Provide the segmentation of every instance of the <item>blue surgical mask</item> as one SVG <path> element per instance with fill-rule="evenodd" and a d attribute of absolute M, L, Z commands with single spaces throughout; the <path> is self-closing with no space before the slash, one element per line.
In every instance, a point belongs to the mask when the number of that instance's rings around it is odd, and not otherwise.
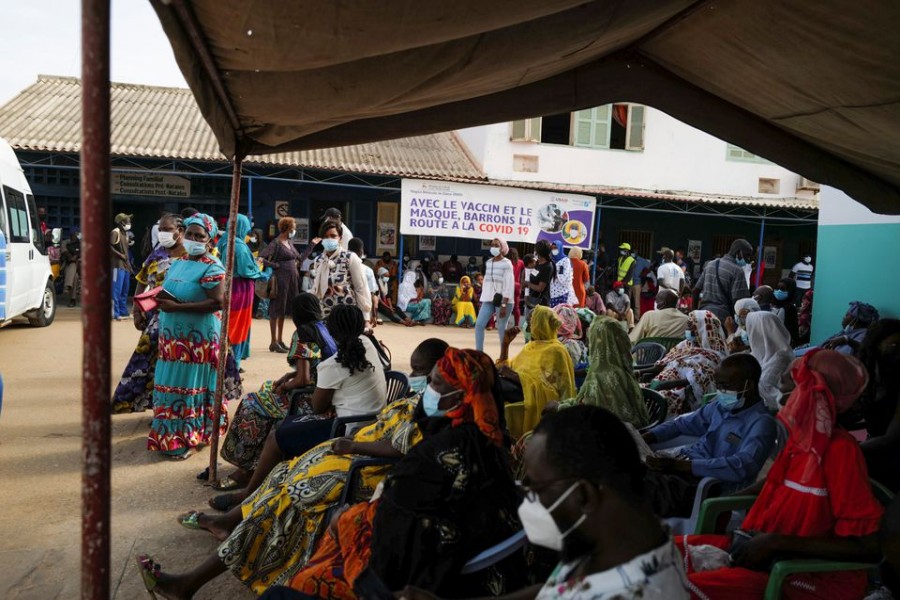
<path fill-rule="evenodd" d="M 693 341 L 694 337 L 693 332 L 690 330 L 686 330 L 684 336 L 687 341 Z"/>
<path fill-rule="evenodd" d="M 854 329 L 853 324 L 851 323 L 843 327 L 842 332 L 846 334 L 847 334 L 851 333 Z"/>
<path fill-rule="evenodd" d="M 431 386 L 427 384 L 422 396 L 423 409 L 427 417 L 443 417 L 448 412 L 445 410 L 441 410 L 439 407 L 440 400 L 444 397 L 462 392 L 460 390 L 456 390 L 443 395 L 438 392 Z"/>
<path fill-rule="evenodd" d="M 494 257 L 496 257 L 500 255 L 500 248 L 498 247 L 491 247 L 490 250 L 490 254 Z"/>
<path fill-rule="evenodd" d="M 408 379 L 409 390 L 414 393 L 418 394 L 424 391 L 427 385 L 427 376 L 409 376 Z"/>
<path fill-rule="evenodd" d="M 338 239 L 330 238 L 326 238 L 322 240 L 322 243 L 324 251 L 330 253 L 338 249 L 340 243 Z"/>
<path fill-rule="evenodd" d="M 747 261 L 742 256 L 741 258 L 737 258 L 735 261 L 736 263 L 739 267 L 743 267 L 747 265 Z"/>
<path fill-rule="evenodd" d="M 787 291 L 778 289 L 780 290 L 774 290 L 774 296 L 776 300 L 781 301 L 787 300 L 789 296 L 789 294 Z"/>
<path fill-rule="evenodd" d="M 725 409 L 731 411 L 742 408 L 744 403 L 743 393 L 729 390 L 718 390 L 716 398 L 717 402 Z"/>
<path fill-rule="evenodd" d="M 741 341 L 744 345 L 749 347 L 749 337 L 746 331 L 741 331 L 740 336 Z"/>
<path fill-rule="evenodd" d="M 208 246 L 206 243 L 189 240 L 183 240 L 183 246 L 188 254 L 192 256 L 201 256 L 207 253 Z"/>

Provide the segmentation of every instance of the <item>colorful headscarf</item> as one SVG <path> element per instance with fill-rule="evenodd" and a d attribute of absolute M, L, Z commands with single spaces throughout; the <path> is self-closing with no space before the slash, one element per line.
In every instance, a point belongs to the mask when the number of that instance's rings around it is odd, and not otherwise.
<path fill-rule="evenodd" d="M 203 213 L 197 213 L 184 220 L 184 225 L 185 229 L 192 225 L 198 225 L 206 231 L 211 239 L 217 237 L 219 230 L 215 220 L 210 215 Z"/>
<path fill-rule="evenodd" d="M 695 337 L 693 342 L 702 348 L 716 353 L 723 357 L 727 354 L 727 350 L 724 336 L 720 320 L 712 312 L 704 310 L 695 310 L 690 313 L 689 318 L 689 326 Z"/>
<path fill-rule="evenodd" d="M 879 312 L 873 305 L 858 301 L 854 301 L 850 303 L 847 313 L 856 321 L 857 328 L 865 328 L 875 322 L 880 318 Z"/>
<path fill-rule="evenodd" d="M 454 427 L 467 422 L 474 422 L 482 433 L 496 445 L 501 446 L 503 442 L 503 437 L 496 400 L 492 391 L 494 384 L 494 371 L 493 362 L 490 357 L 482 352 L 452 348 L 448 348 L 441 359 L 437 363 L 438 370 L 445 381 L 453 387 L 464 391 L 461 405 L 447 413 Z"/>
<path fill-rule="evenodd" d="M 556 340 L 561 323 L 560 319 L 554 311 L 548 307 L 542 305 L 538 305 L 531 311 L 530 321 L 531 341 L 543 341 Z"/>
<path fill-rule="evenodd" d="M 577 340 L 581 339 L 583 335 L 581 322 L 574 308 L 569 305 L 559 305 L 553 308 L 560 321 L 560 325 L 557 334 L 559 338 Z"/>
<path fill-rule="evenodd" d="M 817 478 L 828 447 L 831 441 L 838 414 L 848 410 L 865 389 L 868 382 L 868 372 L 858 359 L 832 350 L 814 349 L 793 363 L 791 372 L 796 385 L 785 406 L 776 416 L 789 430 L 788 446 L 808 454 L 800 483 L 804 484 Z"/>
<path fill-rule="evenodd" d="M 812 310 L 813 304 L 814 292 L 811 288 L 804 293 L 798 313 L 798 321 L 799 331 L 801 338 L 806 336 L 809 332 L 811 327 Z"/>

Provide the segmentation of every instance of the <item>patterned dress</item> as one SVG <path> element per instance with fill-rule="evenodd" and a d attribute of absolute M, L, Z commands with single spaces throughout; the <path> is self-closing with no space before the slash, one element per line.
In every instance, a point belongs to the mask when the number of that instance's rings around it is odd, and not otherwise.
<path fill-rule="evenodd" d="M 208 443 L 212 430 L 212 417 L 217 379 L 217 370 L 221 322 L 219 313 L 160 312 L 158 352 L 153 397 L 154 415 L 148 441 L 148 449 L 171 455 L 182 455 L 189 449 Z M 196 259 L 182 259 L 174 262 L 169 269 L 163 287 L 181 302 L 199 302 L 207 298 L 205 290 L 213 289 L 224 279 L 225 271 L 219 260 L 209 254 Z M 232 381 L 226 380 L 224 400 L 240 396 L 240 382 L 231 357 Z M 219 432 L 224 435 L 227 422 L 227 413 L 223 406 Z"/>
<path fill-rule="evenodd" d="M 449 324 L 452 314 L 452 308 L 447 288 L 444 284 L 432 283 L 431 288 L 431 312 L 434 325 L 445 325 Z"/>
<path fill-rule="evenodd" d="M 341 250 L 334 255 L 330 257 L 323 254 L 315 259 L 312 271 L 318 273 L 320 269 L 326 269 L 327 273 L 329 292 L 320 298 L 324 315 L 328 316 L 333 308 L 338 304 L 357 305 L 356 299 L 353 290 L 353 283 L 351 278 L 350 265 L 352 254 L 345 250 Z"/>
<path fill-rule="evenodd" d="M 259 594 L 272 585 L 284 584 L 308 562 L 327 527 L 331 511 L 339 503 L 353 456 L 333 454 L 330 440 L 292 460 L 280 463 L 270 474 L 254 495 L 242 504 L 243 520 L 219 547 L 218 556 L 234 575 Z M 418 401 L 417 397 L 395 402 L 383 409 L 375 423 L 357 431 L 352 438 L 358 442 L 390 441 L 394 448 L 405 454 L 423 438 L 412 418 Z M 372 467 L 363 470 L 358 490 L 362 497 L 370 496 L 387 471 L 387 467 Z"/>
<path fill-rule="evenodd" d="M 247 394 L 241 401 L 235 413 L 222 447 L 222 458 L 237 467 L 252 471 L 256 467 L 267 437 L 272 430 L 287 414 L 290 402 L 291 394 L 277 394 L 274 390 L 274 381 L 268 380 L 261 385 L 257 392 Z M 295 392 L 302 396 L 299 400 L 300 414 L 311 413 L 310 399 L 315 388 L 317 365 L 325 357 L 316 342 L 301 342 L 295 331 L 287 358 L 288 366 L 295 368 L 299 360 L 306 360 L 310 362 L 311 385 Z"/>
<path fill-rule="evenodd" d="M 154 310 L 146 315 L 147 323 L 140 337 L 136 348 L 123 373 L 112 399 L 112 414 L 118 414 L 144 411 L 152 407 L 152 400 L 154 384 L 154 375 L 158 353 L 159 311 Z M 184 249 L 177 257 L 172 258 L 164 247 L 158 246 L 148 256 L 136 277 L 137 281 L 149 290 L 162 285 L 168 270 L 173 261 L 185 255 Z"/>

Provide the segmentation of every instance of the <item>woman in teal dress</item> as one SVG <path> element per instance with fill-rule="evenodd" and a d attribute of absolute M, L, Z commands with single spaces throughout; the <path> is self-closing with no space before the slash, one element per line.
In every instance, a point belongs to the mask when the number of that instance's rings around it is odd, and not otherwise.
<path fill-rule="evenodd" d="M 218 232 L 215 222 L 209 215 L 200 213 L 185 220 L 185 238 L 183 244 L 188 256 L 172 263 L 162 287 L 178 300 L 157 298 L 160 312 L 159 337 L 159 353 L 155 376 L 153 401 L 154 415 L 148 441 L 148 450 L 158 451 L 171 458 L 181 459 L 189 457 L 196 447 L 207 444 L 212 432 L 212 418 L 217 380 L 217 370 L 221 324 L 219 313 L 225 303 L 223 285 L 225 271 L 220 261 L 210 254 L 211 242 Z M 223 405 L 219 433 L 224 434 L 227 423 L 227 413 Z"/>

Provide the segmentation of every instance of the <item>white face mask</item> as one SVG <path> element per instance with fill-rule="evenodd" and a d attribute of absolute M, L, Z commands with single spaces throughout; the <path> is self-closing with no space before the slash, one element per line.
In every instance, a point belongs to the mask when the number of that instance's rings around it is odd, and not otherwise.
<path fill-rule="evenodd" d="M 806 256 L 804 257 L 803 258 L 803 262 L 806 264 L 810 264 L 811 262 L 811 256 Z"/>
<path fill-rule="evenodd" d="M 444 283 L 444 279 L 442 277 L 438 279 L 438 284 L 442 284 Z"/>
<path fill-rule="evenodd" d="M 498 247 L 491 247 L 490 250 L 490 254 L 494 257 L 496 257 L 500 255 L 500 248 Z"/>
<path fill-rule="evenodd" d="M 295 237 L 296 234 L 296 230 L 292 230 L 289 235 L 290 239 L 291 238 Z"/>
<path fill-rule="evenodd" d="M 257 238 L 254 236 L 250 237 L 248 238 L 249 243 L 255 243 L 257 242 Z"/>
<path fill-rule="evenodd" d="M 551 251 L 551 254 L 554 256 L 558 256 L 560 252 L 559 249 L 555 248 L 554 247 Z"/>
<path fill-rule="evenodd" d="M 126 231 L 130 231 L 131 229 L 131 224 L 129 223 L 127 223 L 123 225 L 123 229 Z"/>
<path fill-rule="evenodd" d="M 528 539 L 531 543 L 557 551 L 561 551 L 566 537 L 586 520 L 587 516 L 583 514 L 575 524 L 565 532 L 561 532 L 551 513 L 582 483 L 576 480 L 549 508 L 543 506 L 539 499 L 530 500 L 526 498 L 518 509 L 518 514 Z"/>
<path fill-rule="evenodd" d="M 158 240 L 160 245 L 165 248 L 172 248 L 176 244 L 175 233 L 166 231 L 159 231 L 158 234 Z"/>
<path fill-rule="evenodd" d="M 618 287 L 617 292 L 620 295 L 624 295 L 625 293 L 625 289 L 623 288 L 619 288 Z"/>

